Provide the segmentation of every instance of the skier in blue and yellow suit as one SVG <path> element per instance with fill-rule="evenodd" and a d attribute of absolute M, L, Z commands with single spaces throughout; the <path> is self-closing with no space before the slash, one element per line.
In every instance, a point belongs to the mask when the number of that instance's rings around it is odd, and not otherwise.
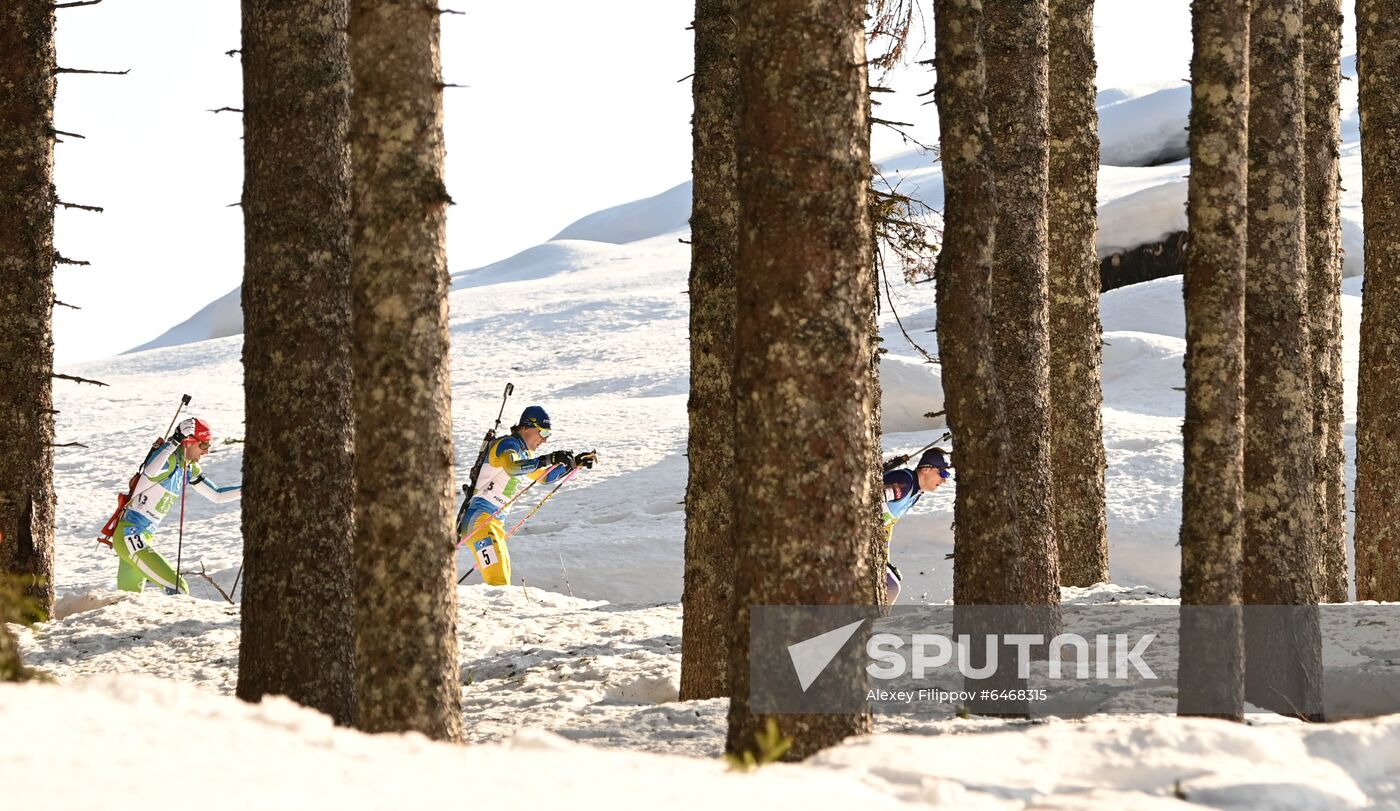
<path fill-rule="evenodd" d="M 950 477 L 950 465 L 946 451 L 936 447 L 928 450 L 922 455 L 913 470 L 901 467 L 885 472 L 883 476 L 885 504 L 883 518 L 888 544 L 892 538 L 894 526 L 918 501 L 923 493 L 935 490 Z M 891 605 L 896 601 L 901 590 L 901 574 L 892 562 L 887 564 L 886 578 L 887 598 Z"/>
<path fill-rule="evenodd" d="M 524 410 L 517 425 L 513 426 L 509 435 L 496 439 L 489 445 L 478 477 L 474 494 L 457 529 L 460 544 L 470 544 L 477 567 L 487 585 L 508 585 L 511 581 L 511 567 L 502 517 L 508 504 L 521 487 L 521 479 L 526 478 L 544 483 L 556 482 L 578 465 L 591 466 L 596 456 L 590 452 L 577 455 L 564 450 L 534 456 L 535 451 L 546 442 L 551 432 L 549 418 L 543 407 L 532 405 Z"/>

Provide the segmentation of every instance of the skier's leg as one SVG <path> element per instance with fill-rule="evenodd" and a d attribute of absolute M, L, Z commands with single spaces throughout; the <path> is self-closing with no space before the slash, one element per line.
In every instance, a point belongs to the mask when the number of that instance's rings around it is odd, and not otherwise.
<path fill-rule="evenodd" d="M 181 592 L 189 593 L 188 585 L 184 578 L 178 576 L 168 561 L 150 546 L 152 536 L 129 524 L 121 523 L 114 534 L 114 548 L 128 571 L 119 570 L 119 588 L 131 591 L 140 591 L 144 583 L 148 579 L 167 589 L 178 587 Z"/>
<path fill-rule="evenodd" d="M 119 558 L 119 563 L 117 577 L 118 590 L 130 592 L 142 592 L 146 578 L 134 565 L 124 558 Z M 117 543 L 121 542 L 119 538 Z"/>
<path fill-rule="evenodd" d="M 467 524 L 471 527 L 471 532 L 462 540 L 472 549 L 478 571 L 482 574 L 483 582 L 489 585 L 507 585 L 511 582 L 509 553 L 506 547 L 503 524 L 487 511 L 479 511 L 474 515 L 469 517 Z"/>

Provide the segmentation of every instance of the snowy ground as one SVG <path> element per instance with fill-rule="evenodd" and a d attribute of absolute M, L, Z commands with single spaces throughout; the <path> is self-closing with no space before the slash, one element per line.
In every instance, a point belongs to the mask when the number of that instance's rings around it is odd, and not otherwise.
<path fill-rule="evenodd" d="M 800 766 L 769 767 L 752 776 L 726 772 L 720 760 L 727 706 L 723 700 L 677 703 L 680 615 L 676 606 L 618 606 L 525 588 L 475 586 L 458 589 L 464 713 L 470 748 L 460 749 L 429 743 L 417 736 L 369 736 L 332 728 L 326 718 L 277 698 L 252 707 L 230 698 L 236 674 L 238 617 L 234 607 L 200 599 L 99 594 L 69 597 L 64 617 L 22 637 L 28 659 L 67 686 L 0 686 L 0 729 L 33 729 L 0 757 L 0 779 L 24 796 L 52 797 L 52 808 L 138 808 L 152 798 L 112 789 L 155 763 L 173 795 L 259 800 L 259 808 L 384 808 L 455 799 L 468 790 L 473 801 L 561 802 L 577 808 L 711 808 L 727 802 L 812 809 L 940 807 L 966 809 L 1167 809 L 1187 806 L 1233 809 L 1347 809 L 1400 807 L 1400 717 L 1311 727 L 1268 716 L 1246 725 L 1156 716 L 1100 717 L 1084 721 L 1002 722 L 985 719 L 922 720 L 903 716 L 879 717 L 876 736 L 851 741 Z M 1168 602 L 1146 589 L 1102 588 L 1066 591 L 1069 603 Z M 56 793 L 41 775 L 54 771 L 87 778 Z"/>
<path fill-rule="evenodd" d="M 20 633 L 27 657 L 63 686 L 0 686 L 0 729 L 27 729 L 22 739 L 6 735 L 0 782 L 56 808 L 134 808 L 159 798 L 256 800 L 259 808 L 376 808 L 459 799 L 527 806 L 546 802 L 580 808 L 760 806 L 817 808 L 1162 809 L 1186 807 L 1298 809 L 1400 808 L 1400 718 L 1314 727 L 1257 718 L 1258 727 L 1141 716 L 1015 725 L 982 720 L 882 718 L 876 737 L 849 743 L 808 763 L 735 776 L 714 758 L 723 745 L 724 702 L 677 702 L 687 383 L 687 184 L 580 220 L 550 241 L 488 267 L 456 274 L 450 300 L 458 476 L 464 476 L 508 380 L 517 390 L 506 417 L 535 401 L 549 408 L 557 431 L 547 447 L 599 450 L 601 464 L 579 476 L 511 541 L 517 586 L 459 588 L 459 626 L 465 724 L 472 748 L 443 747 L 412 736 L 364 737 L 281 700 L 248 707 L 230 698 L 236 676 L 238 614 L 207 581 L 192 577 L 194 598 L 115 594 L 115 557 L 91 540 L 112 509 L 114 495 L 184 392 L 226 438 L 243 437 L 240 317 L 232 293 L 171 333 L 169 345 L 64 370 L 111 384 L 105 388 L 58 383 L 58 441 L 84 443 L 57 452 L 59 607 L 54 621 Z M 1168 600 L 1177 583 L 1184 324 L 1179 278 L 1111 291 L 1102 302 L 1110 557 L 1116 585 L 1066 594 L 1069 602 Z M 1101 93 L 1105 164 L 1100 181 L 1101 252 L 1130 247 L 1184 227 L 1183 85 L 1166 83 Z M 922 415 L 943 408 L 939 374 L 909 345 L 888 307 L 882 315 L 885 451 L 910 451 L 937 437 L 943 425 Z M 949 598 L 953 487 L 944 487 L 899 523 L 891 556 L 906 574 L 903 602 L 940 603 Z M 1348 451 L 1351 455 L 1360 285 L 1360 185 L 1353 82 L 1344 109 L 1344 241 L 1349 250 L 1344 308 Z M 184 565 L 230 587 L 241 558 L 239 510 L 193 499 L 185 520 Z M 936 354 L 932 287 L 892 280 L 894 305 L 912 339 Z M 942 195 L 941 172 L 912 151 L 883 162 L 886 180 L 937 205 Z M 218 446 L 205 471 L 220 483 L 241 479 L 241 444 Z M 173 559 L 177 537 L 172 521 L 155 543 Z M 168 785 L 138 783 L 152 763 Z M 113 352 L 131 344 L 114 335 Z"/>

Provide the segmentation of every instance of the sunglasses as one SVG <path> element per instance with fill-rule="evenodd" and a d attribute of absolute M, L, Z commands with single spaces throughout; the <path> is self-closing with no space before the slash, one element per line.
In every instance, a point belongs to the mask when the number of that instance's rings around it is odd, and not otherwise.
<path fill-rule="evenodd" d="M 537 430 L 542 438 L 548 438 L 551 434 L 551 430 L 546 428 L 538 428 Z"/>
<path fill-rule="evenodd" d="M 211 446 L 209 442 L 199 442 L 198 447 L 202 450 L 208 451 Z"/>

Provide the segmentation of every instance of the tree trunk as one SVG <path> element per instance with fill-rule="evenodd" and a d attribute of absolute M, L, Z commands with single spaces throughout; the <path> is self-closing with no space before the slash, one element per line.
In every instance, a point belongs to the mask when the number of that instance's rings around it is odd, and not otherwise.
<path fill-rule="evenodd" d="M 1304 238 L 1304 120 L 1301 0 L 1256 0 L 1250 20 L 1249 203 L 1246 291 L 1246 362 L 1245 533 L 1243 553 L 1243 593 L 1247 605 L 1315 606 L 1319 601 L 1320 573 L 1316 527 L 1315 454 L 1312 446 L 1311 367 L 1307 301 L 1307 268 Z M 1282 626 L 1275 620 L 1281 613 L 1246 612 L 1246 698 L 1262 707 L 1313 717 L 1320 711 L 1320 643 L 1315 622 L 1301 614 Z"/>
<path fill-rule="evenodd" d="M 1343 14 L 1340 0 L 1306 0 L 1304 42 L 1306 98 L 1305 103 L 1306 242 L 1313 379 L 1313 443 L 1317 451 L 1318 469 L 1314 480 L 1318 502 L 1318 527 L 1323 581 L 1322 598 L 1327 602 L 1345 602 L 1348 598 L 1346 531 L 1341 289 L 1342 263 L 1339 205 L 1340 78 Z"/>
<path fill-rule="evenodd" d="M 738 231 L 737 168 L 735 149 L 738 80 L 735 56 L 735 0 L 700 0 L 696 3 L 693 140 L 693 205 L 691 221 L 692 254 L 690 280 L 690 376 L 685 565 L 680 699 L 689 700 L 728 696 L 728 658 L 734 624 L 733 583 L 736 503 L 733 477 L 737 429 L 733 385 Z"/>
<path fill-rule="evenodd" d="M 52 609 L 54 597 L 54 537 L 52 347 L 54 185 L 53 123 L 55 51 L 53 3 L 46 0 L 9 0 L 0 11 L 0 347 L 5 348 L 0 358 L 0 576 L 13 577 L 27 600 L 16 616 L 26 622 L 44 619 Z"/>
<path fill-rule="evenodd" d="M 1014 491 L 1018 512 L 1018 550 L 1010 558 L 1012 566 L 994 574 L 999 582 L 983 584 L 955 599 L 960 604 L 1059 604 L 1058 554 L 1053 526 L 1048 348 L 1048 6 L 1046 0 L 987 0 L 984 23 L 988 83 L 986 100 L 993 142 L 991 156 L 997 193 L 993 268 L 991 281 L 993 357 L 1004 400 L 1015 467 L 1001 470 L 1003 488 Z M 959 432 L 955 439 L 966 440 L 966 432 Z"/>
<path fill-rule="evenodd" d="M 460 689 L 455 631 L 455 578 L 453 517 L 454 469 L 451 431 L 445 218 L 449 198 L 442 177 L 444 156 L 439 43 L 439 16 L 435 0 L 351 0 L 350 49 L 353 83 L 351 118 L 353 262 L 355 466 L 355 620 L 358 727 L 370 732 L 415 730 L 435 739 L 458 741 L 461 736 Z"/>
<path fill-rule="evenodd" d="M 1110 580 L 1105 507 L 1105 451 L 1103 446 L 1099 301 L 1100 278 L 1096 244 L 1097 220 L 1096 210 L 1099 145 L 1097 122 L 1092 0 L 1050 0 L 1049 149 L 1049 248 L 1050 390 L 1052 410 L 1052 435 L 1054 530 L 1058 548 L 1060 585 L 1083 587 Z"/>
<path fill-rule="evenodd" d="M 1400 139 L 1400 3 L 1395 0 L 1357 0 L 1357 22 L 1359 93 L 1362 133 L 1365 280 L 1363 298 L 1358 385 L 1355 517 L 1357 598 L 1361 600 L 1400 601 Z"/>
<path fill-rule="evenodd" d="M 1188 209 L 1190 235 L 1184 281 L 1187 339 L 1181 546 L 1181 652 L 1178 710 L 1182 715 L 1207 715 L 1243 719 L 1243 642 L 1241 624 L 1241 560 L 1244 524 L 1244 445 L 1245 291 L 1247 244 L 1247 118 L 1249 110 L 1249 0 L 1194 0 L 1193 15 L 1192 101 L 1190 127 L 1191 166 Z M 1199 610 L 1195 606 L 1224 607 Z"/>
<path fill-rule="evenodd" d="M 880 492 L 871 487 L 869 415 L 876 381 L 872 378 L 869 315 L 874 306 L 871 220 L 868 197 L 870 161 L 864 38 L 865 0 L 777 0 L 740 6 L 737 48 L 741 94 L 737 139 L 740 222 L 735 388 L 738 424 L 744 427 L 746 448 L 736 459 L 737 494 L 746 507 L 735 515 L 737 621 L 732 650 L 728 750 L 751 751 L 767 719 L 749 711 L 749 608 L 756 605 L 859 604 L 869 595 L 869 533 Z M 867 712 L 849 715 L 783 715 L 774 719 L 796 743 L 786 756 L 798 759 L 872 727 Z"/>
<path fill-rule="evenodd" d="M 350 79 L 347 46 L 348 0 L 289 3 L 282 0 L 243 0 L 245 270 L 243 288 L 246 442 L 243 509 L 244 569 L 238 696 L 251 702 L 276 693 L 325 712 L 342 725 L 353 722 L 354 688 L 351 564 L 353 479 L 352 464 L 349 166 L 348 140 Z"/>

